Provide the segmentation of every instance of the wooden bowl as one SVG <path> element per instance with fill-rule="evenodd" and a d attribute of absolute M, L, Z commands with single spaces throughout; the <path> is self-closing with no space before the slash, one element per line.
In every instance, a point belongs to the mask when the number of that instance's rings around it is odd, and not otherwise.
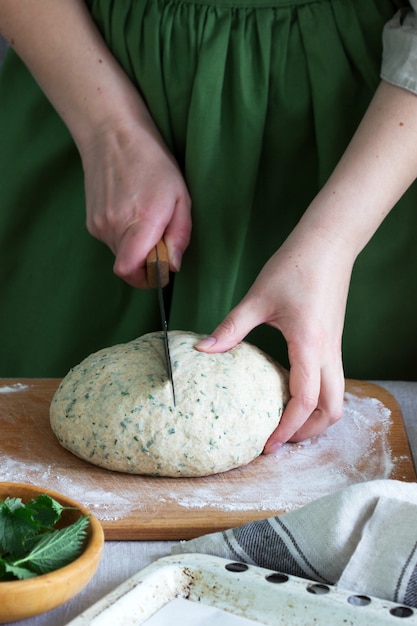
<path fill-rule="evenodd" d="M 0 482 L 0 499 L 3 500 L 7 497 L 20 497 L 24 503 L 40 494 L 46 494 L 53 498 L 62 505 L 76 508 L 73 510 L 66 510 L 62 512 L 58 527 L 64 527 L 76 521 L 80 516 L 90 514 L 90 520 L 84 550 L 78 558 L 66 566 L 52 572 L 24 580 L 8 581 L 0 581 L 0 624 L 35 616 L 60 606 L 81 591 L 91 579 L 97 568 L 101 557 L 104 541 L 104 536 L 102 528 L 98 520 L 83 506 L 77 502 L 63 495 L 41 487 L 23 484 Z"/>

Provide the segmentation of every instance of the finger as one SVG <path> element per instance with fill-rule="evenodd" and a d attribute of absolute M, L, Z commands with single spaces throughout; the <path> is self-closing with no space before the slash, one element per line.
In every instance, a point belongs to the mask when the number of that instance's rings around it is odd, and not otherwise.
<path fill-rule="evenodd" d="M 148 287 L 146 267 L 146 258 L 151 248 L 160 240 L 161 236 L 155 227 L 151 229 L 144 229 L 142 224 L 134 223 L 125 230 L 117 246 L 117 250 L 116 257 L 113 269 L 115 274 L 124 280 L 129 284 L 135 287 L 144 289 Z"/>
<path fill-rule="evenodd" d="M 166 229 L 164 236 L 164 240 L 167 248 L 171 271 L 178 272 L 180 269 L 184 252 L 188 246 L 190 241 L 192 224 L 191 219 L 191 199 L 187 196 L 177 202 L 172 218 Z"/>
<path fill-rule="evenodd" d="M 297 442 L 320 435 L 330 426 L 335 423 L 342 417 L 343 413 L 344 379 L 343 370 L 341 364 L 324 369 L 320 377 L 320 387 L 316 405 L 309 413 L 308 404 L 304 402 L 306 408 L 304 412 L 297 398 L 292 397 L 285 410 L 280 423 L 265 445 L 265 453 L 274 453 L 285 441 Z M 311 408 L 314 404 L 314 400 L 311 400 Z"/>
<path fill-rule="evenodd" d="M 255 309 L 250 303 L 249 299 L 245 298 L 238 306 L 234 308 L 209 337 L 205 338 L 198 343 L 194 347 L 199 351 L 211 353 L 225 352 L 234 347 L 254 328 L 264 321 L 260 320 Z"/>
<path fill-rule="evenodd" d="M 296 361 L 290 369 L 289 380 L 289 385 L 290 399 L 285 409 L 279 424 L 277 428 L 267 441 L 264 449 L 265 453 L 272 453 L 291 438 L 302 426 L 311 415 L 317 406 L 320 393 L 320 369 L 314 361 L 310 359 L 306 361 Z"/>
<path fill-rule="evenodd" d="M 333 414 L 318 407 L 312 413 L 307 420 L 298 431 L 288 439 L 289 442 L 294 443 L 306 440 L 307 439 L 321 435 L 334 423 Z"/>
<path fill-rule="evenodd" d="M 332 425 L 339 421 L 343 415 L 343 407 L 345 384 L 343 369 L 341 365 L 338 367 L 324 369 L 322 372 L 320 395 L 318 401 L 318 405 L 306 422 L 292 435 L 289 441 L 293 442 L 297 442 L 320 435 L 324 432 Z"/>

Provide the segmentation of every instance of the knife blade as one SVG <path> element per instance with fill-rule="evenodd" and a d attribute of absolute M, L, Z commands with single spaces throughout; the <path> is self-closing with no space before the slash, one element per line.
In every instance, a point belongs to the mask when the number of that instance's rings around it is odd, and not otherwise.
<path fill-rule="evenodd" d="M 166 365 L 168 378 L 171 383 L 173 398 L 173 404 L 176 405 L 175 390 L 173 376 L 172 366 L 169 348 L 168 328 L 166 318 L 164 300 L 163 289 L 169 282 L 169 262 L 167 249 L 163 240 L 160 240 L 158 244 L 149 252 L 147 259 L 147 276 L 149 287 L 157 289 L 160 314 L 164 341 Z"/>

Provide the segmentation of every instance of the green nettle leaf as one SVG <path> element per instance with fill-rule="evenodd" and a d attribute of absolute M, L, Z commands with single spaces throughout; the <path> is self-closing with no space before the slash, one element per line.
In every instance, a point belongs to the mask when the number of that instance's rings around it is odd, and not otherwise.
<path fill-rule="evenodd" d="M 24 508 L 25 505 L 23 503 L 21 498 L 6 498 L 5 502 L 0 500 L 0 502 L 3 504 L 11 511 L 15 511 L 15 510 L 20 508 Z"/>
<path fill-rule="evenodd" d="M 43 534 L 37 543 L 25 557 L 15 561 L 15 565 L 20 566 L 24 564 L 33 571 L 41 574 L 49 572 L 64 566 L 74 560 L 81 552 L 83 541 L 86 535 L 86 530 L 89 521 L 87 517 L 80 517 L 76 522 L 65 528 L 47 534 Z"/>
<path fill-rule="evenodd" d="M 34 525 L 30 517 L 26 515 L 22 514 L 22 508 L 9 507 L 8 503 L 6 500 L 0 507 L 0 548 L 3 553 L 9 553 L 17 555 L 24 553 L 25 547 L 25 542 L 29 537 L 38 532 L 38 526 Z"/>
<path fill-rule="evenodd" d="M 16 578 L 20 580 L 36 577 L 37 573 L 30 570 L 30 569 L 13 565 L 5 562 L 5 573 L 4 580 L 15 580 Z"/>
<path fill-rule="evenodd" d="M 60 519 L 64 507 L 51 497 L 45 494 L 41 494 L 36 498 L 28 502 L 26 506 L 31 509 L 34 520 L 47 527 L 52 526 Z"/>
<path fill-rule="evenodd" d="M 65 508 L 44 493 L 25 504 L 18 498 L 6 498 L 4 501 L 0 500 L 0 581 L 30 578 L 34 576 L 52 571 L 66 565 L 79 556 L 86 534 L 90 516 L 82 516 L 77 521 L 62 529 L 56 531 L 55 526 Z"/>

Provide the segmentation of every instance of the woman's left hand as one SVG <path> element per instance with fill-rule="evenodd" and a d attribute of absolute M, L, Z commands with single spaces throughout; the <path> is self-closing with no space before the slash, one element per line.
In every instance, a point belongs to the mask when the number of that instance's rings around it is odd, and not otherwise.
<path fill-rule="evenodd" d="M 312 202 L 284 244 L 268 262 L 245 297 L 215 330 L 212 336 L 198 345 L 197 349 L 209 352 L 221 352 L 232 348 L 259 324 L 266 323 L 280 330 L 287 341 L 290 366 L 290 399 L 278 427 L 266 444 L 265 451 L 272 452 L 285 441 L 297 441 L 319 434 L 341 417 L 344 385 L 341 349 L 341 342 L 347 296 L 352 268 L 358 255 L 398 200 L 417 176 L 417 98 L 415 94 L 382 81 L 364 117 L 347 149 L 327 182 Z"/>
<path fill-rule="evenodd" d="M 278 427 L 265 445 L 265 452 L 273 452 L 286 441 L 299 441 L 321 433 L 342 416 L 344 384 L 341 350 L 341 342 L 346 302 L 352 264 L 341 241 L 330 240 L 323 232 L 305 232 L 303 228 L 294 231 L 284 244 L 266 264 L 248 293 L 215 330 L 211 336 L 196 346 L 198 350 L 210 352 L 224 352 L 235 346 L 256 326 L 265 323 L 281 331 L 287 342 L 290 365 L 289 387 L 290 399 Z"/>

